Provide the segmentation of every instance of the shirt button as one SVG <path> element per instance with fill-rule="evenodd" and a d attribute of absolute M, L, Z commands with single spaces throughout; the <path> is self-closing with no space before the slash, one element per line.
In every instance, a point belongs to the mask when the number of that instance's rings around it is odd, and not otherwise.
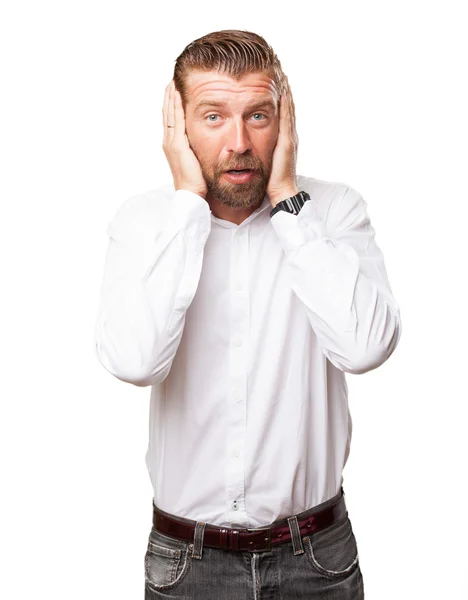
<path fill-rule="evenodd" d="M 241 346 L 243 343 L 244 342 L 240 339 L 237 339 L 233 342 L 235 346 Z"/>
<path fill-rule="evenodd" d="M 237 289 L 238 291 L 242 291 L 243 288 L 242 283 L 238 283 L 237 285 Z"/>
<path fill-rule="evenodd" d="M 236 396 L 235 398 L 235 402 L 238 403 L 242 401 L 242 397 L 240 396 Z"/>
<path fill-rule="evenodd" d="M 236 449 L 238 448 L 234 449 L 233 453 L 235 457 L 239 457 L 240 453 L 238 449 Z"/>
<path fill-rule="evenodd" d="M 236 500 L 234 500 L 232 504 L 232 509 L 234 510 L 238 510 L 238 505 Z"/>

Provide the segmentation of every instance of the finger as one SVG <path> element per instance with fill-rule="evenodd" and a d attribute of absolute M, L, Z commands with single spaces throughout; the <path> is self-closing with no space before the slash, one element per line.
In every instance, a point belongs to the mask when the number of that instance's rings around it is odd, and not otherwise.
<path fill-rule="evenodd" d="M 293 102 L 291 90 L 289 83 L 289 82 L 286 77 L 285 87 L 286 89 L 287 104 L 289 120 L 291 125 L 292 125 L 294 117 L 293 108 Z"/>
<path fill-rule="evenodd" d="M 291 119 L 293 122 L 294 124 L 295 120 L 295 106 L 294 101 L 291 90 L 290 85 L 288 91 L 289 92 L 288 95 L 290 103 L 290 109 Z"/>
<path fill-rule="evenodd" d="M 168 110 L 169 96 L 171 83 L 170 83 L 166 86 L 164 99 L 162 112 L 163 130 L 164 135 L 166 135 L 167 131 L 166 132 L 167 116 Z"/>
<path fill-rule="evenodd" d="M 291 135 L 295 141 L 297 137 L 296 126 L 296 122 L 295 105 L 290 86 L 288 81 L 288 107 L 290 118 L 290 127 Z"/>
<path fill-rule="evenodd" d="M 287 135 L 288 139 L 293 139 L 293 117 L 291 107 L 290 89 L 288 88 L 285 97 L 285 105 L 284 109 L 285 115 L 285 121 L 284 130 Z"/>
<path fill-rule="evenodd" d="M 288 131 L 288 103 L 287 92 L 286 87 L 284 87 L 280 97 L 280 113 L 279 124 L 280 134 L 286 134 Z"/>
<path fill-rule="evenodd" d="M 181 95 L 178 90 L 174 90 L 175 96 L 174 118 L 175 118 L 174 124 L 175 124 L 174 132 L 175 138 L 182 142 L 184 138 L 185 132 L 185 115 L 182 103 Z"/>
<path fill-rule="evenodd" d="M 166 126 L 168 138 L 172 140 L 174 137 L 174 133 L 175 127 L 168 127 L 169 125 L 174 126 L 175 124 L 174 122 L 175 118 L 174 114 L 175 112 L 174 108 L 175 96 L 175 86 L 172 80 L 171 84 L 168 103 L 168 108 Z"/>
<path fill-rule="evenodd" d="M 290 108 L 291 115 L 292 127 L 293 135 L 297 134 L 296 133 L 296 121 L 295 106 L 294 101 L 292 97 L 292 94 L 290 94 L 291 107 Z"/>

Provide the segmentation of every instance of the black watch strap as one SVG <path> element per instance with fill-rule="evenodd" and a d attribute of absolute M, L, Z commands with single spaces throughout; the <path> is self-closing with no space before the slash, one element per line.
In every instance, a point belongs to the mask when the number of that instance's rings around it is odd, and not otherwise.
<path fill-rule="evenodd" d="M 299 191 L 298 194 L 286 199 L 279 202 L 276 205 L 270 212 L 270 219 L 277 212 L 281 210 L 297 215 L 306 201 L 310 200 L 310 196 L 307 192 L 303 191 Z"/>

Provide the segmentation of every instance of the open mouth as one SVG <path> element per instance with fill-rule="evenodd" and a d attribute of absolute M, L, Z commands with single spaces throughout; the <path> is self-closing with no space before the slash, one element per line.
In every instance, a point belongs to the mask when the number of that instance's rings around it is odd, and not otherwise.
<path fill-rule="evenodd" d="M 233 184 L 244 184 L 249 182 L 254 179 L 257 173 L 255 169 L 232 169 L 224 172 L 224 178 L 229 182 Z"/>

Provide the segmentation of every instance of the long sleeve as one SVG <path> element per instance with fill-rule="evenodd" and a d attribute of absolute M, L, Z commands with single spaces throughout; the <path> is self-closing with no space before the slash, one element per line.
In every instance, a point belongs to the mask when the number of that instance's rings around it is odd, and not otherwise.
<path fill-rule="evenodd" d="M 183 333 L 186 312 L 195 294 L 201 273 L 204 247 L 211 228 L 210 207 L 203 198 L 189 191 L 173 190 L 166 196 L 157 191 L 130 198 L 120 208 L 110 222 L 107 231 L 109 238 L 94 334 L 94 347 L 97 358 L 107 371 L 119 379 L 142 387 L 163 381 L 169 372 Z"/>
<path fill-rule="evenodd" d="M 277 234 L 287 257 L 291 279 L 292 288 L 304 306 L 308 317 L 325 355 L 338 369 L 355 374 L 364 373 L 380 366 L 392 353 L 398 344 L 401 334 L 401 323 L 399 307 L 393 296 L 385 268 L 383 255 L 375 241 L 375 231 L 371 224 L 367 211 L 367 204 L 353 188 L 343 186 L 335 195 L 325 211 L 312 199 L 306 202 L 297 216 L 281 210 L 271 218 L 271 223 Z"/>

